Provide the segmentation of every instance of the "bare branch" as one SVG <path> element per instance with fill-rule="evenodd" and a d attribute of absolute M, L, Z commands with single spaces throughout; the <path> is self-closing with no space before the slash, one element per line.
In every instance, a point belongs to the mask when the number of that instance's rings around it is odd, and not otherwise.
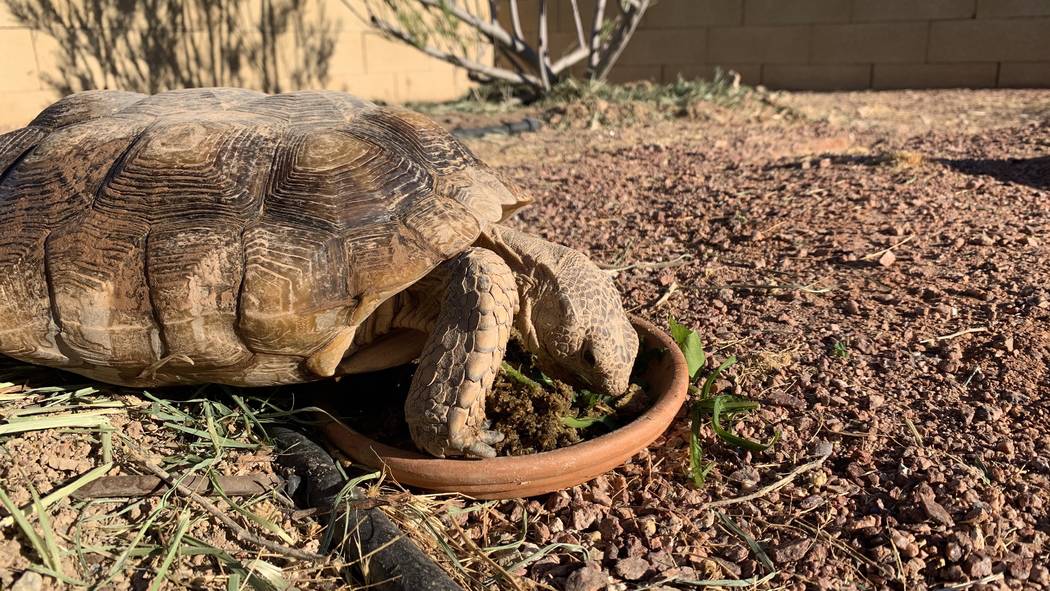
<path fill-rule="evenodd" d="M 619 27 L 615 30 L 604 50 L 601 60 L 597 69 L 595 78 L 599 80 L 605 79 L 625 48 L 628 42 L 633 35 L 640 21 L 650 4 L 650 0 L 638 0 L 631 2 L 629 7 L 622 16 Z"/>
<path fill-rule="evenodd" d="M 613 68 L 653 0 L 616 0 L 617 10 L 607 17 L 608 0 L 594 0 L 594 12 L 588 33 L 579 0 L 570 0 L 566 5 L 571 6 L 577 42 L 576 47 L 565 54 L 553 59 L 549 23 L 550 10 L 563 4 L 538 0 L 538 44 L 526 42 L 518 0 L 507 0 L 510 24 L 500 18 L 503 0 L 466 0 L 462 2 L 447 0 L 364 0 L 354 4 L 363 5 L 372 26 L 387 36 L 411 45 L 426 54 L 467 70 L 473 79 L 501 80 L 530 85 L 541 93 L 547 92 L 571 69 L 582 62 L 586 64 L 588 77 L 593 80 L 603 80 Z M 488 65 L 481 46 L 490 43 L 495 56 L 503 56 L 507 63 Z M 463 41 L 468 38 L 480 45 L 472 52 Z M 340 0 L 353 11 L 352 0 Z"/>
<path fill-rule="evenodd" d="M 545 91 L 550 89 L 551 85 L 548 68 L 549 60 L 548 32 L 547 25 L 547 0 L 539 0 L 539 53 L 537 61 L 537 67 Z"/>
<path fill-rule="evenodd" d="M 586 47 L 579 47 L 561 58 L 550 67 L 552 73 L 558 76 L 565 70 L 573 66 L 588 57 L 590 50 Z"/>
<path fill-rule="evenodd" d="M 514 35 L 520 39 L 524 39 L 524 35 L 521 24 L 520 16 L 519 14 L 517 0 L 510 0 L 510 8 L 512 24 Z"/>
<path fill-rule="evenodd" d="M 514 52 L 521 54 L 523 58 L 529 61 L 536 61 L 537 57 L 532 49 L 524 41 L 520 35 L 512 35 L 496 22 L 486 22 L 464 10 L 457 5 L 440 0 L 415 0 L 419 3 L 432 8 L 437 8 L 447 12 L 464 23 L 477 30 L 497 43 L 504 45 Z"/>
<path fill-rule="evenodd" d="M 596 0 L 595 10 L 592 25 L 589 53 L 588 70 L 588 76 L 593 79 L 597 71 L 598 66 L 600 62 L 601 31 L 604 21 L 604 16 L 606 0 Z"/>
<path fill-rule="evenodd" d="M 582 48 L 586 46 L 586 44 L 584 32 L 581 15 L 578 4 L 578 0 L 571 0 L 571 6 L 573 13 L 577 35 L 578 43 L 579 47 Z"/>
<path fill-rule="evenodd" d="M 532 66 L 532 64 L 523 64 L 522 60 L 520 55 L 510 52 L 506 47 L 497 45 L 496 47 L 500 53 L 510 64 L 516 73 L 523 74 L 526 70 Z"/>
<path fill-rule="evenodd" d="M 465 69 L 471 72 L 491 78 L 513 82 L 525 83 L 535 87 L 542 87 L 542 80 L 523 72 L 516 73 L 500 68 L 485 65 L 417 42 L 412 36 L 377 17 L 372 15 L 371 23 L 375 28 L 395 38 L 416 48 L 426 54 Z"/>

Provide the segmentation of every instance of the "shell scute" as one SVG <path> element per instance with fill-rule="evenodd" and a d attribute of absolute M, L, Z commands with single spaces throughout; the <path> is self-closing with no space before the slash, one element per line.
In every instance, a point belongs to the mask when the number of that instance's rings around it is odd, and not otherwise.
<path fill-rule="evenodd" d="M 243 89 L 216 87 L 172 90 L 148 96 L 144 96 L 139 100 L 128 104 L 118 112 L 128 114 L 140 114 L 158 117 L 164 117 L 183 113 L 224 111 L 237 108 L 253 100 L 266 96 L 263 92 Z"/>
<path fill-rule="evenodd" d="M 240 120 L 214 116 L 210 117 L 177 117 L 158 120 L 144 130 L 114 171 L 94 206 L 115 216 L 133 216 L 149 222 L 162 224 L 205 217 L 224 217 L 237 220 L 249 218 L 261 209 L 268 168 L 278 141 L 278 130 L 258 123 L 252 119 Z"/>
<path fill-rule="evenodd" d="M 295 227 L 264 222 L 248 229 L 244 236 L 244 284 L 241 294 L 239 332 L 253 351 L 273 354 L 300 355 L 311 353 L 332 338 L 339 329 L 347 326 L 354 304 L 346 289 L 346 264 L 342 241 L 336 235 L 308 227 Z"/>
<path fill-rule="evenodd" d="M 244 112 L 265 116 L 290 125 L 311 126 L 315 125 L 328 126 L 342 122 L 350 121 L 363 111 L 375 108 L 375 104 L 345 93 L 330 91 L 297 91 L 273 95 L 265 95 L 237 107 Z"/>
<path fill-rule="evenodd" d="M 237 334 L 240 283 L 243 270 L 240 228 L 218 219 L 183 225 L 151 230 L 148 242 L 146 263 L 152 297 L 152 305 L 161 328 L 166 355 L 170 357 L 168 370 L 188 369 L 190 359 L 194 371 L 242 365 L 253 355 Z"/>
<path fill-rule="evenodd" d="M 146 98 L 147 95 L 132 92 L 105 90 L 93 90 L 72 94 L 58 101 L 45 109 L 28 126 L 52 130 L 71 125 L 110 116 Z"/>
<path fill-rule="evenodd" d="M 49 277 L 61 340 L 73 353 L 77 360 L 89 365 L 109 367 L 135 374 L 164 356 L 159 327 L 155 321 L 145 274 L 148 225 L 140 221 L 114 218 L 98 211 L 91 211 L 74 227 L 68 227 L 50 236 L 47 247 Z"/>
<path fill-rule="evenodd" d="M 146 124 L 140 121 L 123 121 L 119 127 L 100 118 L 66 126 L 41 139 L 33 151 L 25 155 L 0 186 L 0 268 L 5 270 L 0 276 L 0 317 L 5 327 L 0 336 L 0 350 L 27 361 L 63 365 L 74 363 L 60 346 L 57 308 L 53 306 L 49 292 L 47 272 L 51 266 L 47 258 L 49 239 L 86 213 L 113 164 Z"/>

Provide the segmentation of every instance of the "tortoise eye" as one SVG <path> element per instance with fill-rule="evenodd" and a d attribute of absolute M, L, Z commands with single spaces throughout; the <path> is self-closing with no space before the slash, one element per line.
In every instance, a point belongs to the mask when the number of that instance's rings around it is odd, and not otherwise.
<path fill-rule="evenodd" d="M 585 347 L 583 354 L 583 358 L 584 362 L 590 366 L 596 365 L 596 359 L 592 349 L 589 347 Z"/>

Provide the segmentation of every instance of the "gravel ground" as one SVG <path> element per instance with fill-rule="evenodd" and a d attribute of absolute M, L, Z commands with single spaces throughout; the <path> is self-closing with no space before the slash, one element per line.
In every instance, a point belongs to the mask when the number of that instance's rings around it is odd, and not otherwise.
<path fill-rule="evenodd" d="M 658 262 L 692 254 L 689 263 L 666 269 L 633 269 L 617 277 L 629 307 L 659 324 L 670 314 L 701 332 L 713 367 L 733 353 L 740 360 L 723 387 L 762 402 L 763 408 L 741 423 L 739 432 L 761 440 L 779 428 L 782 440 L 765 454 L 737 450 L 703 433 L 704 453 L 718 465 L 701 490 L 687 478 L 689 422 L 685 415 L 646 453 L 596 481 L 536 500 L 504 502 L 467 520 L 467 529 L 484 547 L 519 531 L 523 512 L 529 516 L 528 541 L 540 547 L 556 542 L 582 545 L 590 559 L 567 553 L 541 559 L 523 572 L 536 581 L 571 590 L 688 587 L 687 580 L 764 577 L 763 552 L 777 574 L 762 586 L 789 588 L 923 588 L 958 584 L 1010 588 L 1050 588 L 1050 485 L 1050 143 L 1050 92 L 855 93 L 777 97 L 803 117 L 771 117 L 711 108 L 704 117 L 648 122 L 621 129 L 551 130 L 513 140 L 474 141 L 479 156 L 498 165 L 536 196 L 540 204 L 522 212 L 515 224 L 589 253 L 601 261 Z M 756 543 L 758 553 L 707 504 L 757 492 L 758 498 L 717 508 Z M 800 466 L 830 450 L 826 461 L 773 491 L 767 488 Z"/>
<path fill-rule="evenodd" d="M 663 439 L 622 467 L 583 486 L 533 499 L 486 503 L 385 492 L 379 502 L 395 513 L 422 512 L 446 520 L 452 547 L 462 550 L 460 580 L 493 581 L 477 588 L 591 590 L 688 589 L 710 579 L 751 580 L 760 588 L 1050 588 L 1050 408 L 1050 91 L 947 91 L 775 95 L 768 101 L 726 108 L 700 103 L 680 110 L 689 116 L 668 120 L 646 105 L 577 104 L 556 114 L 554 128 L 519 137 L 473 140 L 471 148 L 534 194 L 539 203 L 519 214 L 514 224 L 610 263 L 648 263 L 617 275 L 628 308 L 662 325 L 671 314 L 701 333 L 711 369 L 733 354 L 740 360 L 716 387 L 762 402 L 762 408 L 737 423 L 737 433 L 763 441 L 779 429 L 781 440 L 770 451 L 750 453 L 722 443 L 706 428 L 699 433 L 706 459 L 717 463 L 702 488 L 689 477 L 689 420 L 684 411 Z M 157 574 L 185 515 L 196 554 L 173 554 L 165 588 L 221 588 L 258 556 L 282 567 L 297 589 L 335 589 L 341 582 L 324 564 L 289 562 L 244 544 L 194 504 L 173 496 L 170 501 L 57 502 L 49 513 L 69 575 L 97 582 L 110 572 L 112 588 L 145 588 Z M 66 394 L 21 392 L 24 378 L 0 389 L 0 415 L 9 420 L 50 400 L 63 412 L 102 408 L 111 424 L 135 443 L 115 438 L 112 474 L 142 472 L 132 448 L 180 472 L 207 457 L 222 474 L 273 473 L 270 452 L 237 413 L 228 392 L 167 406 L 126 392 L 86 392 L 52 374 L 28 379 L 34 386 L 65 384 Z M 4 436 L 0 481 L 20 507 L 29 505 L 28 482 L 44 494 L 99 465 L 98 433 L 55 429 Z M 239 520 L 260 535 L 268 535 L 243 516 L 249 511 L 280 528 L 295 547 L 315 549 L 320 526 L 273 494 L 242 508 Z M 0 526 L 0 588 L 33 577 L 23 572 L 40 558 L 15 525 Z M 459 116 L 445 112 L 438 118 L 448 126 L 518 119 L 526 112 Z M 121 558 L 141 524 L 140 553 Z M 35 589 L 66 588 L 47 576 Z"/>

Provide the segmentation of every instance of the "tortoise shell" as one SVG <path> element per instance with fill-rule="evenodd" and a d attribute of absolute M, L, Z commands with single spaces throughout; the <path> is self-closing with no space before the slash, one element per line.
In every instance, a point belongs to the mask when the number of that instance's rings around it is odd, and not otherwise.
<path fill-rule="evenodd" d="M 340 92 L 302 92 L 272 95 L 246 90 L 217 88 L 172 91 L 150 96 L 120 91 L 93 91 L 72 95 L 47 108 L 26 127 L 0 136 L 0 352 L 27 362 L 62 368 L 108 382 L 136 386 L 205 382 L 255 386 L 317 379 L 303 367 L 304 359 L 325 346 L 341 328 L 360 325 L 383 301 L 418 281 L 443 261 L 473 244 L 485 226 L 501 220 L 528 201 L 439 126 L 417 113 L 373 104 Z"/>

